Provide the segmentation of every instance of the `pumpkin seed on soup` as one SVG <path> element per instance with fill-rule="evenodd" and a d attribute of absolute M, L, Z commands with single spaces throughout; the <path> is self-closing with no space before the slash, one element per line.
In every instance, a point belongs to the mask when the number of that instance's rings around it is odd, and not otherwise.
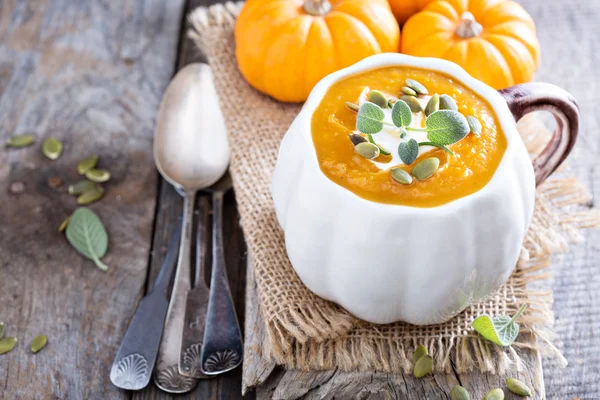
<path fill-rule="evenodd" d="M 47 337 L 44 335 L 39 335 L 33 339 L 30 345 L 31 352 L 35 354 L 45 347 L 47 343 Z"/>
<path fill-rule="evenodd" d="M 440 99 L 438 94 L 436 93 L 430 98 L 425 108 L 424 112 L 427 117 L 434 112 L 438 111 L 439 109 L 440 103 Z"/>
<path fill-rule="evenodd" d="M 45 156 L 51 160 L 55 160 L 60 157 L 63 148 L 62 143 L 58 140 L 54 138 L 48 138 L 43 142 L 42 147 L 42 151 Z"/>
<path fill-rule="evenodd" d="M 377 90 L 371 90 L 368 94 L 367 96 L 369 101 L 377 105 L 382 108 L 386 107 L 388 103 L 388 101 L 384 94 Z"/>
<path fill-rule="evenodd" d="M 5 337 L 7 338 L 0 339 L 0 355 L 5 354 L 11 351 L 15 346 L 18 340 L 14 337 Z"/>
<path fill-rule="evenodd" d="M 80 175 L 83 175 L 90 170 L 94 168 L 97 164 L 98 160 L 98 156 L 94 155 L 91 156 L 83 160 L 78 164 L 77 168 Z"/>
<path fill-rule="evenodd" d="M 423 111 L 420 103 L 414 96 L 404 95 L 400 97 L 400 100 L 402 100 L 406 102 L 413 113 L 417 113 Z"/>
<path fill-rule="evenodd" d="M 452 97 L 446 94 L 442 94 L 439 99 L 439 109 L 441 110 L 445 109 L 449 110 L 458 111 L 458 107 L 456 103 Z"/>
<path fill-rule="evenodd" d="M 417 179 L 422 181 L 427 179 L 433 175 L 437 171 L 440 162 L 438 158 L 434 157 L 430 157 L 421 161 L 414 167 L 412 171 L 412 175 L 416 177 Z"/>
<path fill-rule="evenodd" d="M 103 195 L 105 191 L 100 185 L 96 185 L 90 189 L 83 192 L 77 199 L 77 203 L 80 205 L 85 205 L 90 204 L 100 199 Z"/>
<path fill-rule="evenodd" d="M 417 92 L 409 87 L 405 86 L 403 88 L 402 86 L 401 92 L 406 95 L 413 96 L 417 96 Z"/>
<path fill-rule="evenodd" d="M 423 95 L 427 95 L 428 91 L 424 85 L 417 81 L 412 79 L 407 79 L 405 83 L 406 83 L 406 86 L 412 89 L 418 94 Z"/>
<path fill-rule="evenodd" d="M 29 134 L 20 134 L 22 135 L 17 135 L 13 136 L 6 142 L 6 146 L 8 147 L 19 148 L 25 147 L 33 143 L 34 139 L 33 135 Z"/>
<path fill-rule="evenodd" d="M 429 355 L 424 355 L 417 361 L 414 367 L 413 373 L 416 378 L 421 378 L 428 374 L 432 372 L 433 362 L 433 358 Z"/>
<path fill-rule="evenodd" d="M 401 168 L 393 168 L 390 173 L 392 178 L 397 182 L 401 183 L 402 184 L 408 185 L 412 183 L 412 178 L 410 174 Z"/>
<path fill-rule="evenodd" d="M 101 182 L 105 182 L 109 180 L 111 176 L 109 171 L 102 169 L 90 169 L 92 170 L 88 170 L 85 174 L 86 178 L 90 180 L 91 181 L 101 183 Z"/>
<path fill-rule="evenodd" d="M 367 139 L 363 137 L 363 136 L 359 134 L 352 133 L 348 135 L 351 141 L 355 146 L 361 143 L 366 142 L 367 142 Z"/>
<path fill-rule="evenodd" d="M 524 397 L 531 396 L 532 394 L 531 390 L 529 388 L 526 384 L 519 380 L 514 378 L 507 378 L 506 380 L 506 384 L 509 390 L 513 393 L 519 396 Z"/>
<path fill-rule="evenodd" d="M 369 159 L 373 159 L 377 158 L 380 154 L 380 148 L 375 145 L 369 142 L 363 142 L 355 146 L 355 152 L 365 158 Z"/>
<path fill-rule="evenodd" d="M 496 388 L 491 390 L 484 396 L 483 400 L 504 400 L 504 393 L 502 389 Z"/>
<path fill-rule="evenodd" d="M 473 116 L 467 116 L 466 118 L 471 132 L 477 136 L 481 134 L 482 130 L 482 126 L 479 120 Z"/>

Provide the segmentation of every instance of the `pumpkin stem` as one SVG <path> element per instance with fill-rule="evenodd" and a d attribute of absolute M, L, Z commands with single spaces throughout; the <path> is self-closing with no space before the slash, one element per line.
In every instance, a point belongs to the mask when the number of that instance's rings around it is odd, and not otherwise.
<path fill-rule="evenodd" d="M 306 0 L 303 7 L 305 12 L 314 16 L 322 16 L 327 14 L 331 9 L 331 3 L 327 0 Z"/>
<path fill-rule="evenodd" d="M 473 14 L 467 11 L 461 15 L 461 21 L 459 25 L 456 30 L 456 34 L 462 38 L 466 39 L 476 37 L 482 33 L 483 29 L 482 25 L 475 21 Z"/>

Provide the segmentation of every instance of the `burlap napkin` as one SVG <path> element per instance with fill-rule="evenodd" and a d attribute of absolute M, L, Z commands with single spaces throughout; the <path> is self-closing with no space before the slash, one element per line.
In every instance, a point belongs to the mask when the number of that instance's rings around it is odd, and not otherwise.
<path fill-rule="evenodd" d="M 502 373 L 510 364 L 521 364 L 515 347 L 532 345 L 530 341 L 519 340 L 511 347 L 503 349 L 479 338 L 469 327 L 474 318 L 482 314 L 513 314 L 523 302 L 529 305 L 524 316 L 519 319 L 521 330 L 543 338 L 542 330 L 553 321 L 548 305 L 552 293 L 528 290 L 527 283 L 546 278 L 552 252 L 566 250 L 567 241 L 578 239 L 580 228 L 600 225 L 600 212 L 581 207 L 574 210 L 566 206 L 586 204 L 591 197 L 576 179 L 552 177 L 538 189 L 534 219 L 524 244 L 521 258 L 507 284 L 497 293 L 481 303 L 471 307 L 445 324 L 421 327 L 401 323 L 376 325 L 360 321 L 338 306 L 310 293 L 295 273 L 286 255 L 283 234 L 277 222 L 270 192 L 271 179 L 281 138 L 301 108 L 300 104 L 282 104 L 256 91 L 246 83 L 237 68 L 233 28 L 242 3 L 228 3 L 195 10 L 189 17 L 194 29 L 191 35 L 207 56 L 212 69 L 221 107 L 225 117 L 232 151 L 231 169 L 243 229 L 255 270 L 261 313 L 266 324 L 268 334 L 262 350 L 262 355 L 290 368 L 303 369 L 374 369 L 384 371 L 409 371 L 412 367 L 412 351 L 417 344 L 424 343 L 434 357 L 435 370 L 450 370 L 452 361 L 459 372 L 476 368 L 482 371 Z M 536 118 L 526 118 L 518 125 L 523 137 L 532 153 L 538 150 L 549 133 Z"/>

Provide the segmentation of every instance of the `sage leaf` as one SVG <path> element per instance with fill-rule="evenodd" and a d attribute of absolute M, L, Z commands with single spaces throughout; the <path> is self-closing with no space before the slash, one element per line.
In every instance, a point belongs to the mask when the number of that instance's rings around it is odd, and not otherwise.
<path fill-rule="evenodd" d="M 9 352 L 16 346 L 17 340 L 15 337 L 5 337 L 7 338 L 0 339 L 0 355 L 5 354 Z"/>
<path fill-rule="evenodd" d="M 392 121 L 396 127 L 404 127 L 409 126 L 412 121 L 412 114 L 411 109 L 407 103 L 402 100 L 398 100 L 394 105 L 392 109 Z"/>
<path fill-rule="evenodd" d="M 356 126 L 357 130 L 363 133 L 369 134 L 373 134 L 377 133 L 381 131 L 383 127 L 383 120 L 385 115 L 382 109 L 378 106 L 372 103 L 364 102 L 360 107 L 358 113 L 356 122 Z"/>
<path fill-rule="evenodd" d="M 470 129 L 467 121 L 465 117 L 457 111 L 447 110 L 439 110 L 429 115 L 425 121 L 428 139 L 433 143 L 446 146 L 453 144 L 461 140 L 469 133 Z"/>
<path fill-rule="evenodd" d="M 66 229 L 66 236 L 70 244 L 82 255 L 90 259 L 102 270 L 108 270 L 107 266 L 101 262 L 101 259 L 106 253 L 108 245 L 108 236 L 105 228 L 101 220 L 94 212 L 87 208 L 83 207 L 77 209 L 71 217 Z"/>
<path fill-rule="evenodd" d="M 497 316 L 492 318 L 488 315 L 484 315 L 480 316 L 473 321 L 472 324 L 473 329 L 486 339 L 500 346 L 509 346 L 514 342 L 518 335 L 519 331 L 519 326 L 515 321 L 524 311 L 527 304 L 523 304 L 512 318 L 502 315 Z"/>
<path fill-rule="evenodd" d="M 410 165 L 415 161 L 418 156 L 419 152 L 419 144 L 415 139 L 411 139 L 405 142 L 401 142 L 398 147 L 398 153 L 401 159 L 406 165 Z"/>

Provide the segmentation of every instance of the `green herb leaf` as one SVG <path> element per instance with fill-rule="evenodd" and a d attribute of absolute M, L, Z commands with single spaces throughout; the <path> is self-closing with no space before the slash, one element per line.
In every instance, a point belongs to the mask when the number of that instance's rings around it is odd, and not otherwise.
<path fill-rule="evenodd" d="M 447 153 L 451 155 L 455 155 L 454 154 L 450 149 L 449 150 L 446 146 L 431 142 L 419 142 L 419 146 L 433 146 L 439 148 Z"/>
<path fill-rule="evenodd" d="M 373 134 L 377 133 L 381 131 L 383 127 L 383 120 L 385 115 L 382 109 L 378 106 L 372 103 L 364 102 L 360 107 L 358 113 L 356 122 L 356 126 L 357 130 L 363 133 L 369 134 Z"/>
<path fill-rule="evenodd" d="M 427 136 L 431 142 L 444 146 L 453 144 L 461 140 L 469 133 L 470 129 L 467 121 L 465 117 L 457 111 L 447 110 L 441 110 L 431 113 L 424 124 L 426 124 Z"/>
<path fill-rule="evenodd" d="M 406 165 L 410 165 L 415 161 L 418 156 L 419 152 L 419 144 L 415 139 L 411 139 L 405 142 L 401 142 L 398 147 L 398 153 L 401 159 Z"/>
<path fill-rule="evenodd" d="M 82 207 L 76 210 L 71 217 L 66 229 L 66 236 L 71 245 L 82 255 L 94 261 L 97 267 L 103 270 L 107 270 L 109 268 L 99 260 L 106 254 L 108 243 L 108 235 L 102 222 L 94 212 L 87 208 Z"/>
<path fill-rule="evenodd" d="M 502 315 L 497 316 L 493 318 L 487 315 L 483 315 L 475 319 L 472 323 L 472 327 L 482 336 L 486 339 L 500 346 L 509 346 L 514 342 L 518 335 L 519 331 L 519 327 L 515 320 L 522 314 L 526 307 L 526 304 L 523 304 L 512 318 Z"/>
<path fill-rule="evenodd" d="M 407 103 L 402 100 L 398 100 L 394 105 L 392 109 L 392 121 L 396 127 L 404 127 L 409 126 L 412 121 L 412 114 L 411 109 Z"/>

